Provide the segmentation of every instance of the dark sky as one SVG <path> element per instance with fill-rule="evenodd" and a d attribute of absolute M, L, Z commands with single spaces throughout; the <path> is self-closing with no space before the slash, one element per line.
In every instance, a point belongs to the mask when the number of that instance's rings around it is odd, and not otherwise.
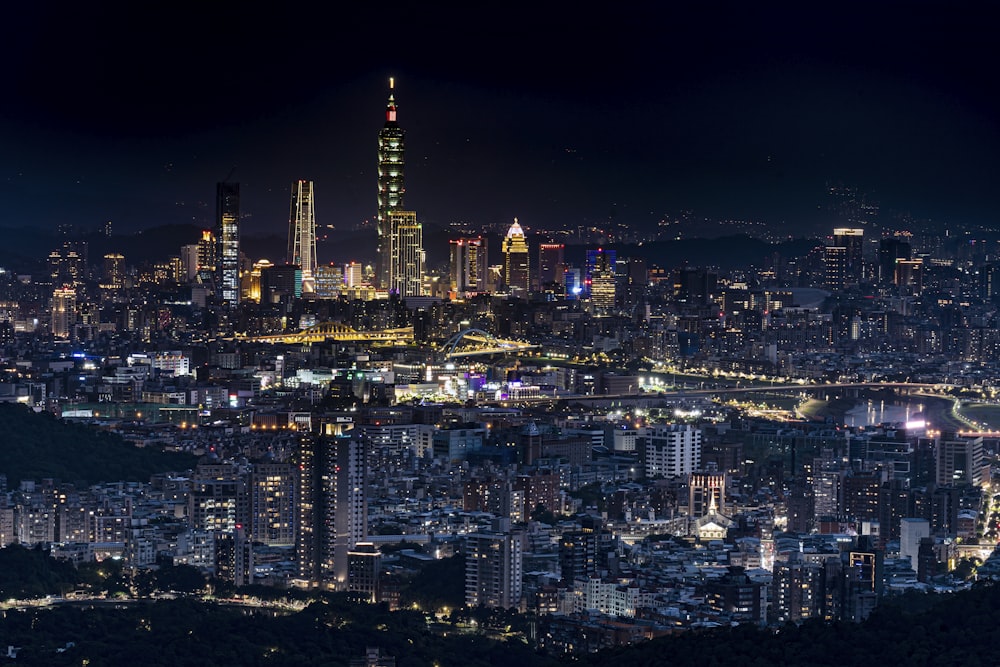
<path fill-rule="evenodd" d="M 365 8 L 285 2 L 254 11 L 249 3 L 51 3 L 0 11 L 0 86 L 0 226 L 113 223 L 120 231 L 174 222 L 210 223 L 215 183 L 236 169 L 249 231 L 285 233 L 289 183 L 298 177 L 316 181 L 318 223 L 349 227 L 375 213 L 375 136 L 382 123 L 388 75 L 396 76 L 400 123 L 407 131 L 407 204 L 430 223 L 506 221 L 517 215 L 527 226 L 557 226 L 614 220 L 643 227 L 684 208 L 715 216 L 785 221 L 791 234 L 822 218 L 823 186 L 828 180 L 857 185 L 889 208 L 943 221 L 994 223 L 1000 172 L 996 65 L 1000 62 L 989 3 L 800 3 L 809 7 L 695 3 L 602 3 L 589 10 L 583 3 L 364 3 Z"/>

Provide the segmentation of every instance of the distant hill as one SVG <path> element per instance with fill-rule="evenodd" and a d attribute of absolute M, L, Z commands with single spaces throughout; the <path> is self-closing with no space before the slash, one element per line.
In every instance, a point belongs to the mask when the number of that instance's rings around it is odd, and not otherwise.
<path fill-rule="evenodd" d="M 0 433 L 4 434 L 0 444 L 0 473 L 6 474 L 9 487 L 16 487 L 20 481 L 52 478 L 68 482 L 82 481 L 88 483 L 127 481 L 147 482 L 152 474 L 176 470 L 181 471 L 193 468 L 197 458 L 191 455 L 161 451 L 151 448 L 137 448 L 116 435 L 79 424 L 67 422 L 47 413 L 36 413 L 25 406 L 14 404 L 0 404 Z"/>
<path fill-rule="evenodd" d="M 712 266 L 724 270 L 764 264 L 775 252 L 785 258 L 804 256 L 820 242 L 812 239 L 797 239 L 775 244 L 745 236 L 731 236 L 708 239 L 695 238 L 647 243 L 640 245 L 612 245 L 621 257 L 640 257 L 657 266 L 671 268 L 686 263 L 692 266 Z M 182 246 L 195 243 L 200 239 L 203 228 L 193 224 L 174 224 L 155 227 L 133 234 L 106 236 L 95 232 L 82 237 L 89 245 L 89 262 L 97 265 L 104 254 L 115 252 L 123 254 L 130 265 L 159 261 L 178 255 Z M 49 253 L 60 246 L 62 239 L 56 232 L 29 228 L 0 228 L 4 241 L 0 248 L 0 267 L 19 272 L 41 271 Z M 317 240 L 317 254 L 320 262 L 344 263 L 350 261 L 373 262 L 375 258 L 376 231 L 370 230 L 331 231 Z M 278 265 L 284 261 L 288 241 L 282 232 L 265 236 L 244 235 L 241 239 L 242 252 L 252 261 L 266 258 Z M 428 267 L 446 267 L 449 260 L 448 241 L 456 235 L 449 229 L 427 224 L 424 230 L 424 244 Z M 499 236 L 487 235 L 490 263 L 502 262 Z M 566 259 L 569 263 L 582 264 L 586 246 L 567 246 Z M 537 253 L 537 241 L 531 240 Z"/>

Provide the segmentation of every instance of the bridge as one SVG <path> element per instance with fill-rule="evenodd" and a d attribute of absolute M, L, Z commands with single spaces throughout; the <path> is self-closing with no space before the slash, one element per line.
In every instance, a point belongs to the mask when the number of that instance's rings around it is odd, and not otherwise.
<path fill-rule="evenodd" d="M 500 339 L 481 329 L 472 328 L 461 331 L 450 338 L 440 347 L 439 355 L 445 360 L 500 354 L 510 354 L 540 347 L 541 346 L 517 341 Z"/>
<path fill-rule="evenodd" d="M 346 342 L 364 342 L 387 345 L 413 342 L 413 328 L 409 327 L 370 331 L 359 331 L 345 324 L 334 322 L 323 322 L 298 332 L 254 337 L 246 339 L 255 342 L 282 344 L 309 344 L 329 341 Z"/>

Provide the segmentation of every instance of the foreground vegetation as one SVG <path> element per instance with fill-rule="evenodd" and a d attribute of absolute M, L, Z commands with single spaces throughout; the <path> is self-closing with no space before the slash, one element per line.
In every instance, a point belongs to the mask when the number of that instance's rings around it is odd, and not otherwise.
<path fill-rule="evenodd" d="M 16 665 L 113 665 L 138 661 L 151 667 L 162 665 L 346 665 L 371 645 L 397 658 L 398 667 L 516 665 L 520 667 L 552 667 L 570 664 L 570 659 L 537 654 L 525 641 L 527 625 L 511 614 L 455 608 L 448 618 L 438 618 L 413 608 L 391 613 L 384 605 L 358 605 L 345 595 L 259 588 L 241 589 L 240 594 L 298 604 L 236 604 L 227 600 L 235 591 L 205 580 L 193 567 L 163 565 L 160 569 L 131 576 L 112 561 L 75 568 L 52 560 L 42 550 L 13 547 L 0 550 L 0 598 L 15 597 L 14 593 L 64 592 L 72 588 L 103 595 L 106 599 L 63 602 L 44 608 L 10 606 L 0 613 L 0 635 L 6 645 L 19 647 Z M 969 667 L 997 664 L 991 650 L 1000 645 L 1000 587 L 984 584 L 954 595 L 913 594 L 887 600 L 864 624 L 808 622 L 800 626 L 786 625 L 777 632 L 748 625 L 707 631 L 691 631 L 629 647 L 576 658 L 571 664 L 590 667 L 618 664 L 680 667 L 858 665 L 914 667 L 958 664 Z M 457 594 L 444 582 L 457 578 L 461 559 L 449 559 L 416 580 L 403 599 L 433 607 L 456 602 Z M 134 599 L 160 590 L 199 594 L 174 600 Z M 507 638 L 495 629 L 505 627 L 523 631 Z M 539 633 L 545 633 L 546 619 L 539 619 Z M 214 589 L 215 599 L 199 595 Z M 421 579 L 440 588 L 417 584 Z"/>

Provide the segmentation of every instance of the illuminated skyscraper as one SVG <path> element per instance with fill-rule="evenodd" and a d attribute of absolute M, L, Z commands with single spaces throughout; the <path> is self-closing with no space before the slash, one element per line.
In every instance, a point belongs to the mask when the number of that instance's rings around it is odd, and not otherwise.
<path fill-rule="evenodd" d="M 71 338 L 77 315 L 76 291 L 70 285 L 65 285 L 55 289 L 51 301 L 51 329 L 54 336 L 60 338 Z"/>
<path fill-rule="evenodd" d="M 311 294 L 315 292 L 315 275 L 317 266 L 316 255 L 316 225 L 314 211 L 314 189 L 312 181 L 300 180 L 292 184 L 292 190 L 289 219 L 287 264 L 300 266 L 302 273 L 302 294 Z"/>
<path fill-rule="evenodd" d="M 217 183 L 217 229 L 216 234 L 219 246 L 218 258 L 219 294 L 222 303 L 229 306 L 238 306 L 240 297 L 239 256 L 240 252 L 239 215 L 239 183 L 229 182 Z"/>
<path fill-rule="evenodd" d="M 450 289 L 462 298 L 471 294 L 486 291 L 487 262 L 487 248 L 485 240 L 481 238 L 465 238 L 450 241 L 451 274 Z"/>
<path fill-rule="evenodd" d="M 592 305 L 597 312 L 604 314 L 608 313 L 614 309 L 616 292 L 615 259 L 615 251 L 606 251 L 600 249 L 592 256 L 589 250 L 587 254 L 588 271 L 587 282 Z"/>
<path fill-rule="evenodd" d="M 390 278 L 391 251 L 390 246 L 390 212 L 404 208 L 404 178 L 405 131 L 398 126 L 396 118 L 396 106 L 393 93 L 394 81 L 391 77 L 389 81 L 390 91 L 386 112 L 385 124 L 378 134 L 378 197 L 376 281 L 377 286 L 384 289 L 392 289 Z"/>
<path fill-rule="evenodd" d="M 417 220 L 417 212 L 394 210 L 389 212 L 388 238 L 389 244 L 387 286 L 389 290 L 403 297 L 423 295 L 424 263 L 424 252 L 422 244 L 422 225 Z"/>
<path fill-rule="evenodd" d="M 340 588 L 346 587 L 348 575 L 348 553 L 364 538 L 367 521 L 365 497 L 365 448 L 358 438 L 304 436 L 298 446 L 296 455 L 299 472 L 296 503 L 298 515 L 296 538 L 296 547 L 299 575 L 313 585 L 327 584 Z"/>
<path fill-rule="evenodd" d="M 507 291 L 512 295 L 524 297 L 529 293 L 531 288 L 529 264 L 529 250 L 526 237 L 523 230 L 515 218 L 502 243 L 502 251 L 504 258 L 504 279 Z"/>

